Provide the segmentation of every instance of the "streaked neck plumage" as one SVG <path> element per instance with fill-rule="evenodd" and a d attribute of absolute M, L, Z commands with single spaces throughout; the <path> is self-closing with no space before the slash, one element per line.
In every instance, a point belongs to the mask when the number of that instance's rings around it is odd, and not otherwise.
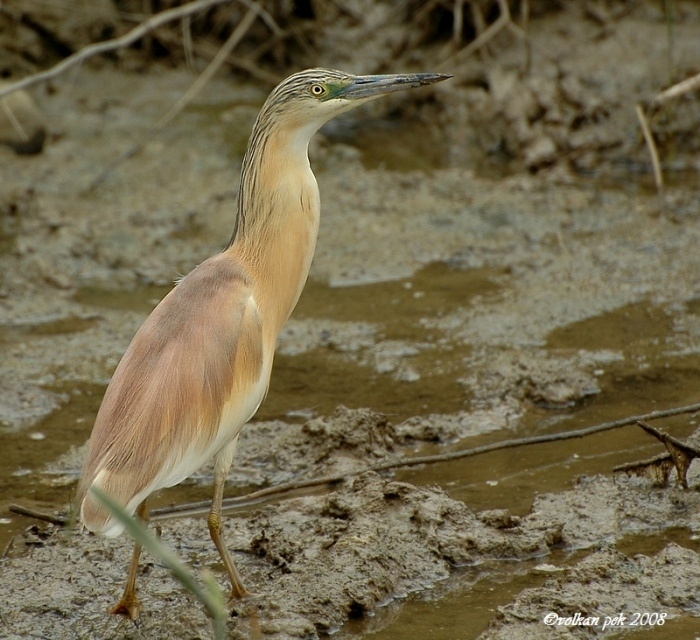
<path fill-rule="evenodd" d="M 293 310 L 306 280 L 315 248 L 320 214 L 320 201 L 317 183 L 310 167 L 308 156 L 308 143 L 321 123 L 304 121 L 292 113 L 281 114 L 265 105 L 255 123 L 243 162 L 234 235 L 226 251 L 242 258 L 252 269 L 251 277 L 259 290 L 256 300 L 267 323 L 266 329 L 276 336 Z"/>

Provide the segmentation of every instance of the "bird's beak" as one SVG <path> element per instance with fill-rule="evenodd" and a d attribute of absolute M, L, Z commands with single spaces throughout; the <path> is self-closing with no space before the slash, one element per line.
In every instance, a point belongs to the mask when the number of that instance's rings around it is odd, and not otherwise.
<path fill-rule="evenodd" d="M 369 75 L 356 77 L 344 88 L 340 91 L 337 97 L 352 100 L 372 98 L 389 93 L 410 88 L 431 84 L 451 78 L 452 76 L 446 74 L 421 73 L 415 74 Z"/>

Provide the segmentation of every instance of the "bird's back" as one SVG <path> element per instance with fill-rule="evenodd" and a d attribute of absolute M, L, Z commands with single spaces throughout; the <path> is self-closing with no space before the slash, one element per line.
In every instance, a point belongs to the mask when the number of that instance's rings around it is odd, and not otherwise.
<path fill-rule="evenodd" d="M 267 362 L 261 322 L 250 281 L 245 272 L 225 253 L 203 262 L 177 285 L 161 302 L 140 328 L 118 366 L 110 383 L 96 419 L 78 492 L 78 505 L 82 522 L 89 530 L 117 536 L 123 529 L 87 491 L 96 485 L 131 512 L 153 491 L 182 481 L 237 435 L 241 427 L 256 411 L 266 392 L 271 364 Z"/>

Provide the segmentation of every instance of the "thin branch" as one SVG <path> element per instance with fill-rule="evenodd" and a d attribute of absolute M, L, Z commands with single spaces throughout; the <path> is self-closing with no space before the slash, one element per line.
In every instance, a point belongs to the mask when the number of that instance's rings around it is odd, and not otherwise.
<path fill-rule="evenodd" d="M 530 12 L 529 0 L 523 0 L 520 4 L 520 25 L 523 30 L 527 30 L 529 24 Z"/>
<path fill-rule="evenodd" d="M 277 23 L 272 15 L 254 0 L 242 0 L 240 1 L 250 9 L 254 8 L 258 11 L 261 18 L 276 37 L 283 34 L 283 30 Z"/>
<path fill-rule="evenodd" d="M 440 62 L 444 65 L 449 62 L 456 65 L 470 56 L 473 52 L 478 50 L 484 46 L 490 41 L 512 22 L 509 8 L 507 3 L 502 0 L 498 0 L 499 4 L 500 14 L 496 20 L 465 47 L 452 54 Z"/>
<path fill-rule="evenodd" d="M 454 0 L 453 17 L 453 41 L 455 45 L 459 45 L 462 40 L 463 20 L 464 0 Z"/>
<path fill-rule="evenodd" d="M 181 25 L 182 31 L 182 43 L 186 64 L 188 69 L 194 71 L 195 67 L 193 51 L 193 46 L 190 16 L 187 16 L 182 19 Z"/>
<path fill-rule="evenodd" d="M 0 99 L 0 104 L 5 112 L 7 117 L 15 130 L 22 139 L 25 142 L 29 140 L 29 136 L 28 135 L 15 115 L 13 110 L 7 102 L 7 100 Z"/>
<path fill-rule="evenodd" d="M 700 448 L 699 448 L 677 439 L 663 431 L 654 427 L 643 420 L 640 420 L 636 423 L 645 431 L 655 437 L 664 444 L 673 461 L 673 463 L 676 468 L 678 481 L 684 489 L 688 489 L 687 474 L 688 469 L 693 459 L 700 457 Z"/>
<path fill-rule="evenodd" d="M 137 153 L 183 110 L 210 80 L 232 51 L 245 35 L 257 17 L 259 9 L 257 3 L 251 3 L 246 14 L 219 50 L 215 57 L 198 77 L 188 90 L 137 144 L 122 154 L 115 160 L 93 181 L 88 190 L 93 190 L 105 181 L 117 167 Z"/>
<path fill-rule="evenodd" d="M 249 9 L 243 18 L 220 49 L 215 57 L 188 90 L 169 111 L 155 126 L 156 131 L 160 130 L 170 122 L 192 100 L 211 79 L 229 55 L 246 34 L 254 22 L 260 10 L 259 5 L 253 2 L 249 4 Z"/>
<path fill-rule="evenodd" d="M 663 207 L 663 190 L 664 186 L 660 160 L 657 147 L 643 107 L 638 103 L 635 108 L 636 112 L 650 156 L 656 185 L 660 201 L 660 207 Z M 650 111 L 661 106 L 668 101 L 689 92 L 700 88 L 700 73 L 686 79 L 659 93 L 653 98 L 649 104 Z"/>
<path fill-rule="evenodd" d="M 69 518 L 61 516 L 58 516 L 41 511 L 15 504 L 10 504 L 8 508 L 10 512 L 29 517 L 56 525 L 60 526 L 64 526 L 69 523 Z"/>
<path fill-rule="evenodd" d="M 565 432 L 507 440 L 468 449 L 430 456 L 424 456 L 377 464 L 349 473 L 287 483 L 269 487 L 240 496 L 224 499 L 222 505 L 224 509 L 228 510 L 251 505 L 273 497 L 277 497 L 291 492 L 314 487 L 334 485 L 367 472 L 380 472 L 398 468 L 445 462 L 505 449 L 579 438 L 637 423 L 641 420 L 651 420 L 700 411 L 700 402 L 696 404 L 656 411 L 639 416 L 633 416 L 581 429 Z M 150 511 L 151 518 L 155 520 L 178 516 L 191 516 L 206 513 L 210 507 L 210 501 L 205 501 L 158 509 Z"/>
<path fill-rule="evenodd" d="M 661 198 L 663 194 L 664 183 L 658 151 L 650 128 L 642 106 L 638 103 L 635 108 L 636 112 L 650 156 L 658 195 Z"/>
<path fill-rule="evenodd" d="M 675 467 L 673 459 L 671 455 L 667 453 L 658 455 L 648 459 L 618 465 L 613 468 L 612 472 L 624 472 L 629 476 L 631 475 L 651 477 L 655 485 L 662 487 L 667 486 L 671 472 Z"/>
<path fill-rule="evenodd" d="M 229 57 L 223 62 L 230 68 L 244 71 L 253 78 L 257 79 L 270 86 L 271 88 L 277 85 L 283 78 L 259 67 L 253 62 L 247 59 L 235 57 Z M 216 56 L 220 48 L 205 39 L 192 41 L 193 52 L 198 56 L 206 60 L 211 60 Z M 179 46 L 179 39 L 177 35 L 167 31 L 163 30 L 159 32 L 159 40 L 165 44 L 177 43 Z"/>
<path fill-rule="evenodd" d="M 700 412 L 700 403 L 656 411 L 637 416 L 633 416 L 572 431 L 506 440 L 464 450 L 429 456 L 424 456 L 382 463 L 363 468 L 353 472 L 306 480 L 290 482 L 262 489 L 240 496 L 224 499 L 222 505 L 227 510 L 248 506 L 292 492 L 315 487 L 334 485 L 367 472 L 378 472 L 407 467 L 450 461 L 505 449 L 580 438 L 648 420 L 653 420 L 687 413 Z M 200 515 L 208 512 L 210 508 L 210 501 L 202 501 L 150 510 L 150 520 L 161 520 L 170 518 Z M 11 505 L 11 511 L 39 519 L 53 521 L 57 524 L 66 524 L 68 519 L 59 518 L 16 505 Z"/>
<path fill-rule="evenodd" d="M 186 17 L 218 5 L 232 2 L 232 0 L 196 0 L 187 4 L 160 12 L 154 15 L 138 25 L 133 29 L 120 37 L 92 44 L 78 51 L 47 70 L 31 75 L 0 89 L 0 98 L 14 91 L 25 88 L 55 78 L 70 68 L 83 62 L 92 57 L 128 46 L 153 30 L 169 22 Z"/>
<path fill-rule="evenodd" d="M 696 89 L 700 89 L 700 72 L 697 75 L 690 77 L 657 94 L 653 100 L 653 104 L 660 105 L 671 99 L 675 98 Z"/>

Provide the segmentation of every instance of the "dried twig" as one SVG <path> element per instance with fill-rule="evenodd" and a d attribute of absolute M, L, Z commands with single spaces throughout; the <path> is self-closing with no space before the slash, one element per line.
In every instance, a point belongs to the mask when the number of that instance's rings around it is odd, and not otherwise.
<path fill-rule="evenodd" d="M 545 56 L 553 61 L 557 59 L 557 55 L 545 46 L 533 40 L 527 32 L 529 17 L 529 2 L 525 0 L 521 4 L 520 16 L 521 24 L 515 22 L 510 11 L 507 0 L 497 0 L 499 8 L 499 17 L 487 27 L 478 4 L 472 2 L 472 16 L 477 35 L 469 44 L 441 60 L 440 65 L 443 66 L 449 62 L 451 72 L 458 76 L 460 66 L 466 63 L 468 57 L 487 45 L 502 31 L 507 30 L 516 37 L 521 39 L 527 44 L 527 56 L 525 68 L 529 68 L 531 61 L 531 48 L 535 47 Z"/>
<path fill-rule="evenodd" d="M 506 0 L 498 0 L 500 14 L 498 18 L 464 48 L 447 57 L 442 63 L 443 64 L 450 62 L 454 65 L 470 56 L 473 52 L 479 50 L 494 38 L 504 29 L 513 23 L 508 4 Z"/>
<path fill-rule="evenodd" d="M 2 554 L 0 554 L 0 560 L 5 558 L 8 557 L 11 550 L 14 544 L 14 541 L 16 536 L 12 536 L 8 542 L 3 550 Z"/>
<path fill-rule="evenodd" d="M 649 153 L 652 165 L 657 192 L 661 199 L 663 196 L 663 178 L 658 151 L 642 105 L 637 104 L 635 108 L 636 112 Z"/>
<path fill-rule="evenodd" d="M 261 6 L 254 0 L 241 0 L 242 3 L 246 5 L 250 9 L 255 8 L 258 12 L 263 22 L 264 22 L 276 37 L 283 33 L 283 29 L 279 26 L 272 15 L 265 8 Z"/>
<path fill-rule="evenodd" d="M 279 75 L 269 72 L 255 64 L 253 60 L 235 57 L 228 57 L 224 62 L 228 67 L 245 71 L 248 75 L 261 81 L 271 87 L 275 86 L 283 79 Z M 194 53 L 201 58 L 205 60 L 212 60 L 218 54 L 220 47 L 204 39 L 192 41 L 192 48 Z M 170 44 L 179 43 L 180 39 L 178 35 L 166 31 L 162 31 L 158 33 L 160 41 L 166 44 Z"/>
<path fill-rule="evenodd" d="M 658 455 L 652 458 L 618 465 L 613 468 L 613 472 L 623 472 L 628 475 L 645 476 L 652 476 L 654 483 L 658 486 L 663 487 L 667 486 L 671 471 L 675 468 L 673 460 L 669 453 Z"/>
<path fill-rule="evenodd" d="M 657 94 L 654 98 L 652 104 L 656 105 L 660 105 L 672 99 L 696 89 L 700 89 L 700 72 L 697 75 L 690 77 Z"/>
<path fill-rule="evenodd" d="M 649 151 L 651 161 L 656 185 L 660 200 L 663 196 L 663 178 L 658 150 L 643 107 L 638 103 L 635 108 L 646 144 Z M 686 79 L 657 94 L 649 103 L 649 109 L 654 109 L 661 106 L 670 100 L 695 90 L 700 89 L 700 73 Z"/>
<path fill-rule="evenodd" d="M 55 78 L 71 68 L 97 55 L 113 51 L 128 46 L 153 30 L 169 22 L 181 19 L 220 4 L 230 3 L 234 0 L 196 0 L 187 4 L 160 12 L 152 16 L 122 36 L 112 39 L 92 44 L 78 51 L 47 70 L 31 75 L 0 89 L 0 98 L 19 89 L 25 88 Z"/>
<path fill-rule="evenodd" d="M 225 511 L 252 505 L 271 498 L 276 498 L 292 492 L 315 487 L 334 485 L 367 472 L 378 472 L 407 467 L 445 462 L 505 449 L 557 441 L 580 438 L 647 420 L 651 420 L 700 411 L 700 403 L 656 411 L 638 416 L 633 416 L 576 430 L 523 438 L 512 439 L 463 450 L 436 455 L 416 457 L 377 464 L 347 473 L 306 480 L 290 482 L 258 490 L 241 496 L 224 499 L 222 505 Z M 210 500 L 154 509 L 150 513 L 151 520 L 160 520 L 169 518 L 199 515 L 206 513 L 210 507 Z M 13 505 L 12 510 L 18 513 L 21 508 L 26 515 L 45 519 L 44 514 Z"/>
<path fill-rule="evenodd" d="M 453 41 L 455 45 L 459 45 L 462 40 L 463 17 L 464 1 L 466 0 L 454 0 L 453 17 Z"/>
<path fill-rule="evenodd" d="M 228 510 L 243 507 L 299 490 L 322 486 L 330 486 L 367 472 L 379 472 L 399 468 L 444 462 L 478 455 L 504 449 L 584 437 L 605 431 L 637 423 L 641 420 L 652 420 L 675 415 L 700 411 L 700 402 L 696 404 L 656 411 L 639 416 L 634 416 L 577 430 L 502 441 L 473 448 L 436 455 L 418 457 L 383 463 L 360 469 L 354 472 L 301 481 L 287 483 L 265 488 L 242 496 L 224 499 L 223 507 Z M 152 510 L 151 515 L 152 519 L 163 519 L 176 516 L 204 514 L 210 509 L 210 501 L 205 501 Z"/>
<path fill-rule="evenodd" d="M 676 469 L 678 481 L 684 489 L 688 489 L 687 476 L 687 471 L 693 459 L 700 456 L 700 448 L 685 443 L 661 430 L 650 425 L 643 420 L 638 420 L 637 424 L 648 433 L 655 437 L 665 445 Z"/>
<path fill-rule="evenodd" d="M 190 16 L 186 16 L 181 20 L 182 36 L 182 42 L 186 65 L 189 70 L 194 70 L 195 68 L 191 27 L 191 21 Z"/>
<path fill-rule="evenodd" d="M 14 112 L 6 100 L 0 99 L 0 104 L 5 112 L 7 117 L 11 124 L 13 128 L 22 139 L 25 142 L 29 140 L 29 136 L 17 118 Z"/>
<path fill-rule="evenodd" d="M 60 526 L 64 526 L 69 523 L 69 518 L 62 516 L 58 516 L 41 511 L 15 504 L 11 504 L 8 508 L 10 512 L 29 517 L 56 525 Z"/>
<path fill-rule="evenodd" d="M 210 80 L 231 52 L 244 36 L 252 25 L 258 14 L 258 3 L 251 3 L 246 14 L 214 58 L 187 91 L 138 143 L 122 154 L 107 167 L 90 185 L 89 190 L 93 190 L 103 183 L 119 165 L 136 154 L 182 111 Z"/>

